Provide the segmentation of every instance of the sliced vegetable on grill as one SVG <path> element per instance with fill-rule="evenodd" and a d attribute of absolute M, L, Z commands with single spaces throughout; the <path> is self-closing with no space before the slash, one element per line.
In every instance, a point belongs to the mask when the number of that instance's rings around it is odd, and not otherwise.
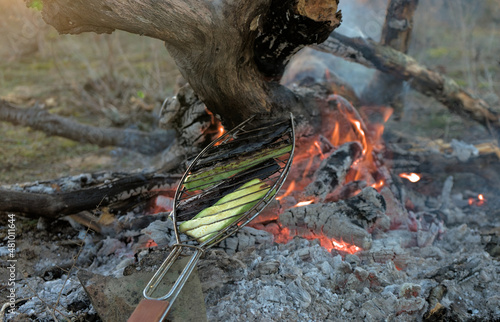
<path fill-rule="evenodd" d="M 250 168 L 266 160 L 284 155 L 292 150 L 292 145 L 284 142 L 277 147 L 273 147 L 265 148 L 252 155 L 242 157 L 217 165 L 210 169 L 191 174 L 186 177 L 184 184 L 185 189 L 191 191 L 206 189 L 212 185 L 220 181 L 228 178 L 240 172 Z"/>
<path fill-rule="evenodd" d="M 205 209 L 198 213 L 194 218 L 179 225 L 179 231 L 197 239 L 202 242 L 210 238 L 213 234 L 218 232 L 237 220 L 257 203 L 271 189 L 266 183 L 256 178 L 246 183 L 235 191 L 226 195 L 212 206 Z"/>

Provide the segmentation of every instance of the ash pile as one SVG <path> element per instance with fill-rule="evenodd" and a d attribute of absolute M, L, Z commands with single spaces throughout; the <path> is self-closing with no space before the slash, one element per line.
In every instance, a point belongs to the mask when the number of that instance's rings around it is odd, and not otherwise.
<path fill-rule="evenodd" d="M 500 318 L 500 301 L 498 276 L 500 272 L 498 246 L 493 246 L 497 233 L 487 228 L 491 225 L 498 227 L 498 219 L 487 214 L 494 214 L 494 209 L 483 209 L 451 206 L 447 216 L 447 222 L 465 218 L 466 223 L 445 225 L 432 214 L 432 210 L 418 214 L 410 213 L 407 219 L 410 229 L 395 229 L 377 233 L 369 249 L 350 254 L 341 250 L 326 250 L 319 241 L 295 237 L 286 244 L 260 245 L 229 255 L 225 252 L 213 250 L 199 268 L 204 287 L 209 321 L 258 321 L 262 320 L 277 321 L 284 320 L 297 321 L 354 320 L 377 321 L 454 320 L 458 321 L 493 320 Z M 482 216 L 486 219 L 482 228 L 476 225 L 477 219 Z M 305 205 L 303 213 L 309 212 Z"/>

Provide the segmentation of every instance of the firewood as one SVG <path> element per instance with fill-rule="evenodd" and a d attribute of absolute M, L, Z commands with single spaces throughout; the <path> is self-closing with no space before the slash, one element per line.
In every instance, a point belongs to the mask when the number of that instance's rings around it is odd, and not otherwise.
<path fill-rule="evenodd" d="M 311 231 L 316 234 L 353 244 L 364 249 L 370 249 L 372 241 L 371 235 L 367 231 L 367 229 L 373 229 L 375 225 L 384 230 L 389 229 L 389 220 L 385 213 L 385 201 L 373 188 L 369 187 L 362 190 L 360 194 L 352 198 L 334 203 L 318 204 L 313 204 L 301 207 L 289 209 L 280 215 L 279 219 L 279 223 L 283 226 L 299 232 L 303 230 L 306 234 Z"/>
<path fill-rule="evenodd" d="M 173 189 L 181 177 L 177 175 L 164 175 L 156 173 L 140 173 L 126 174 L 120 173 L 110 174 L 101 173 L 93 175 L 89 174 L 81 176 L 76 182 L 70 178 L 61 178 L 57 180 L 22 186 L 0 187 L 0 211 L 11 212 L 20 212 L 32 216 L 40 216 L 55 219 L 68 215 L 75 214 L 84 210 L 92 211 L 99 207 L 107 206 L 137 196 L 150 193 L 156 189 L 165 188 Z"/>
<path fill-rule="evenodd" d="M 380 44 L 388 46 L 405 54 L 409 53 L 408 52 L 413 25 L 413 17 L 418 5 L 418 0 L 389 0 L 385 21 L 383 26 Z M 364 89 L 362 95 L 362 99 L 366 104 L 377 105 L 391 105 L 399 115 L 403 108 L 403 103 L 401 98 L 403 85 L 403 81 L 399 78 L 392 75 L 377 71 L 370 82 Z"/>
<path fill-rule="evenodd" d="M 452 79 L 435 71 L 429 69 L 421 65 L 413 58 L 389 47 L 378 44 L 372 40 L 358 37 L 352 38 L 333 32 L 331 36 L 322 44 L 313 48 L 362 64 L 370 68 L 374 68 L 408 82 L 413 89 L 433 98 L 445 105 L 451 112 L 480 123 L 488 128 L 493 127 L 496 131 L 500 131 L 500 113 L 483 100 L 476 97 L 462 88 Z"/>
<path fill-rule="evenodd" d="M 341 146 L 323 160 L 316 172 L 314 181 L 309 184 L 305 189 L 304 194 L 307 196 L 314 196 L 320 201 L 324 201 L 328 193 L 329 193 L 343 183 L 348 172 L 355 161 L 361 156 L 362 146 L 357 142 L 350 142 Z"/>

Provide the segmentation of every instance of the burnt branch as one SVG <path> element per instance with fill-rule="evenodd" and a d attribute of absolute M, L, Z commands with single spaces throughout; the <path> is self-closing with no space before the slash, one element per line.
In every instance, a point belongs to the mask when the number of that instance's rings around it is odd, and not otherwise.
<path fill-rule="evenodd" d="M 40 216 L 55 219 L 68 215 L 72 215 L 85 210 L 92 211 L 99 207 L 104 207 L 142 195 L 149 194 L 155 189 L 168 188 L 173 190 L 181 176 L 173 175 L 164 175 L 152 173 L 138 173 L 132 174 L 114 173 L 110 174 L 100 173 L 96 174 L 83 174 L 78 176 L 61 178 L 56 180 L 0 188 L 0 212 L 19 212 L 34 216 Z"/>
<path fill-rule="evenodd" d="M 43 19 L 62 33 L 78 34 L 84 32 L 110 33 L 118 29 L 163 40 L 181 72 L 199 97 L 214 114 L 220 115 L 226 128 L 231 128 L 252 115 L 262 113 L 278 114 L 284 111 L 289 111 L 300 103 L 299 99 L 289 90 L 266 77 L 267 66 L 274 64 L 281 66 L 270 74 L 277 75 L 293 53 L 305 45 L 321 41 L 339 24 L 340 16 L 337 12 L 337 0 L 322 0 L 310 1 L 298 0 L 286 2 L 286 11 L 271 10 L 281 5 L 279 0 L 260 0 L 254 1 L 232 0 L 215 2 L 211 1 L 180 0 L 158 1 L 149 0 L 137 1 L 101 0 L 43 0 Z M 276 35 L 289 28 L 296 30 L 296 35 L 304 33 L 296 44 L 293 38 Z M 266 50 L 259 42 L 265 42 L 266 37 L 276 37 L 276 42 Z M 256 47 L 260 48 L 259 56 L 265 59 L 256 59 Z M 279 21 L 281 25 L 269 27 L 272 21 Z M 286 20 L 286 13 L 292 14 L 294 19 Z M 280 49 L 284 46 L 286 50 L 280 53 Z"/>
<path fill-rule="evenodd" d="M 169 146 L 175 137 L 174 131 L 157 131 L 150 133 L 135 130 L 125 129 L 121 129 L 101 128 L 76 122 L 64 117 L 52 114 L 41 108 L 36 106 L 32 108 L 18 108 L 3 100 L 0 100 L 0 119 L 15 125 L 27 126 L 35 130 L 41 131 L 48 135 L 60 136 L 77 142 L 94 144 L 102 147 L 109 146 L 115 146 L 137 151 L 143 154 L 152 155 L 163 151 Z"/>
<path fill-rule="evenodd" d="M 363 148 L 358 142 L 348 142 L 350 143 L 345 143 L 323 160 L 315 174 L 315 180 L 306 187 L 304 193 L 307 196 L 314 196 L 320 201 L 324 201 L 327 195 L 336 188 L 343 184 L 346 176 L 352 165 L 361 156 Z"/>
<path fill-rule="evenodd" d="M 408 82 L 413 89 L 436 99 L 444 105 L 452 112 L 466 118 L 474 120 L 487 127 L 493 127 L 500 132 L 500 115 L 483 100 L 478 98 L 464 90 L 452 79 L 421 65 L 413 58 L 389 47 L 378 44 L 372 40 L 358 37 L 352 38 L 334 32 L 323 44 L 315 47 L 317 49 L 369 67 L 374 68 Z"/>

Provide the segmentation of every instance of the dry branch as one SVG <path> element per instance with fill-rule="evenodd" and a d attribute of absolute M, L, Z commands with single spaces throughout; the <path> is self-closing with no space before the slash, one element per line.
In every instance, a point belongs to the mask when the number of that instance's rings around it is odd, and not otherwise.
<path fill-rule="evenodd" d="M 16 186 L 8 188 L 0 188 L 0 211 L 7 212 L 19 212 L 34 216 L 41 216 L 54 219 L 73 214 L 86 210 L 90 211 L 95 210 L 98 206 L 103 207 L 122 201 L 145 194 L 149 194 L 156 189 L 166 188 L 173 189 L 181 177 L 176 175 L 163 175 L 152 173 L 145 173 L 125 174 L 115 173 L 107 175 L 102 174 L 83 174 L 79 176 L 68 178 L 62 178 L 47 182 L 39 182 L 30 185 Z M 98 180 L 97 184 L 91 183 Z"/>
<path fill-rule="evenodd" d="M 388 46 L 405 54 L 408 52 L 413 25 L 413 17 L 418 5 L 418 0 L 389 0 L 386 16 L 381 37 L 380 44 Z M 402 112 L 403 104 L 401 97 L 401 93 L 403 86 L 403 81 L 399 78 L 392 75 L 377 71 L 370 82 L 365 88 L 362 94 L 363 101 L 370 104 L 390 105 L 397 111 Z"/>
<path fill-rule="evenodd" d="M 473 96 L 458 85 L 453 79 L 431 70 L 421 65 L 413 58 L 389 47 L 378 44 L 372 40 L 358 37 L 352 38 L 334 32 L 323 44 L 315 47 L 317 49 L 369 67 L 374 68 L 408 82 L 412 88 L 426 95 L 434 98 L 446 106 L 450 111 L 459 115 L 476 121 L 489 128 L 491 126 L 500 132 L 500 115 L 484 101 Z"/>
<path fill-rule="evenodd" d="M 78 142 L 94 144 L 102 147 L 107 146 L 115 146 L 137 151 L 143 154 L 152 155 L 164 151 L 172 142 L 175 137 L 175 131 L 157 131 L 150 133 L 135 130 L 125 129 L 115 129 L 101 128 L 82 124 L 57 115 L 51 114 L 42 108 L 36 106 L 32 108 L 18 108 L 3 100 L 0 100 L 0 120 L 9 122 L 15 125 L 27 126 L 35 130 L 41 131 L 48 135 L 54 135 L 70 139 Z"/>
<path fill-rule="evenodd" d="M 162 1 L 145 0 L 137 1 L 102 0 L 43 0 L 43 19 L 62 33 L 78 34 L 84 32 L 109 33 L 115 30 L 122 30 L 163 40 L 181 72 L 199 97 L 214 114 L 220 115 L 226 127 L 230 128 L 254 114 L 289 111 L 300 103 L 295 95 L 268 75 L 280 75 L 280 68 L 286 64 L 293 53 L 304 46 L 322 41 L 340 22 L 340 15 L 336 12 L 338 0 L 319 0 L 315 1 L 295 0 L 280 1 L 276 0 L 265 0 L 247 1 L 239 0 L 217 1 L 174 0 Z M 287 36 L 286 30 L 294 30 L 293 37 Z M 263 46 L 275 38 L 274 46 Z M 269 69 L 272 64 L 277 67 Z"/>

